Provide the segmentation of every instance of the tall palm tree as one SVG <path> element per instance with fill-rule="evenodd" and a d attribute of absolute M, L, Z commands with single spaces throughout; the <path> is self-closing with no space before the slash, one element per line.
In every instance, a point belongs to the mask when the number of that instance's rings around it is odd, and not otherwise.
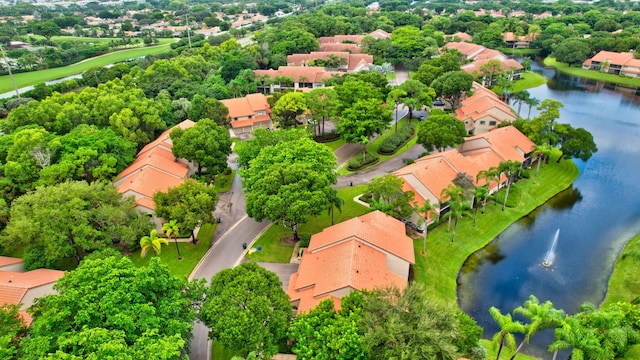
<path fill-rule="evenodd" d="M 499 360 L 502 351 L 505 346 L 509 349 L 515 349 L 515 338 L 513 333 L 526 333 L 526 326 L 518 321 L 514 321 L 509 313 L 503 315 L 497 307 L 490 307 L 489 311 L 493 319 L 497 323 L 501 330 L 493 336 L 492 342 L 494 346 L 498 346 L 498 350 L 496 360 Z"/>
<path fill-rule="evenodd" d="M 539 157 L 536 167 L 536 171 L 534 179 L 534 184 L 537 183 L 537 179 L 539 171 L 539 170 L 544 159 L 545 159 L 551 155 L 553 149 L 551 145 L 547 144 L 541 144 L 543 145 L 538 145 L 534 150 L 534 155 L 538 155 Z"/>
<path fill-rule="evenodd" d="M 477 175 L 476 176 L 476 184 L 478 184 L 481 179 L 485 179 L 485 184 L 490 192 L 491 188 L 491 181 L 495 181 L 499 183 L 500 173 L 499 169 L 496 167 L 491 167 L 491 168 L 484 170 L 479 171 Z"/>
<path fill-rule="evenodd" d="M 474 198 L 473 206 L 475 207 L 474 223 L 474 227 L 476 226 L 476 222 L 479 209 L 482 204 L 482 211 L 484 215 L 487 200 L 489 196 L 489 189 L 485 186 L 480 186 L 471 191 Z"/>
<path fill-rule="evenodd" d="M 334 225 L 334 209 L 337 209 L 341 214 L 341 209 L 344 204 L 344 200 L 337 195 L 337 191 L 335 190 L 334 189 L 329 199 L 329 203 L 328 214 L 331 215 L 331 224 Z"/>
<path fill-rule="evenodd" d="M 524 338 L 520 343 L 511 357 L 510 360 L 514 360 L 516 356 L 520 351 L 524 345 L 529 343 L 531 338 L 537 331 L 560 326 L 565 316 L 564 311 L 555 309 L 550 301 L 547 301 L 541 304 L 537 298 L 533 295 L 530 295 L 529 299 L 525 301 L 523 306 L 514 309 L 514 314 L 519 314 L 524 316 L 530 320 L 530 322 L 527 326 Z"/>
<path fill-rule="evenodd" d="M 529 99 L 525 101 L 529 107 L 528 112 L 528 116 L 527 118 L 529 121 L 530 117 L 532 108 L 537 106 L 540 105 L 540 100 L 536 99 L 537 98 L 530 97 Z"/>
<path fill-rule="evenodd" d="M 505 175 L 507 178 L 507 187 L 504 200 L 503 202 L 502 211 L 506 210 L 505 209 L 512 181 L 515 176 L 521 169 L 522 164 L 518 161 L 509 160 L 500 163 L 499 167 L 500 173 Z"/>
<path fill-rule="evenodd" d="M 154 229 L 152 229 L 149 236 L 145 236 L 141 238 L 140 242 L 141 250 L 141 257 L 145 257 L 147 255 L 148 251 L 152 249 L 158 256 L 161 251 L 161 245 L 168 245 L 167 239 L 157 237 L 157 231 Z"/>
<path fill-rule="evenodd" d="M 449 186 L 441 191 L 440 198 L 441 196 L 441 201 L 448 203 L 451 208 L 451 201 L 461 200 L 464 199 L 464 189 L 459 186 L 453 184 L 449 184 Z M 448 226 L 447 231 L 450 231 L 451 223 L 451 218 L 449 215 L 448 222 Z"/>
<path fill-rule="evenodd" d="M 426 247 L 428 232 L 429 217 L 431 213 L 435 213 L 436 209 L 435 205 L 431 204 L 429 200 L 425 200 L 423 204 L 419 206 L 415 206 L 414 209 L 421 217 L 424 221 L 424 234 L 422 254 L 426 254 Z"/>
<path fill-rule="evenodd" d="M 455 218 L 451 241 L 454 242 L 459 218 L 470 215 L 471 203 L 467 200 L 459 200 L 449 200 L 450 210 L 446 215 L 451 219 L 452 217 Z"/>
<path fill-rule="evenodd" d="M 162 227 L 162 231 L 164 232 L 166 236 L 170 238 L 170 239 L 173 238 L 175 243 L 178 256 L 177 260 L 182 260 L 177 240 L 177 238 L 179 234 L 179 225 L 177 224 L 177 220 L 170 220 L 169 222 L 165 222 Z"/>

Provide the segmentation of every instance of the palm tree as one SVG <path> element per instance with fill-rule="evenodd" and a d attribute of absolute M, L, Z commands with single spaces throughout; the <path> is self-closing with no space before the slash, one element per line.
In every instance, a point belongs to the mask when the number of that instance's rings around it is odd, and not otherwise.
<path fill-rule="evenodd" d="M 530 119 L 531 109 L 534 107 L 538 107 L 536 106 L 540 105 L 540 100 L 536 99 L 537 98 L 530 97 L 529 99 L 525 101 L 529 107 L 528 111 L 528 115 L 527 119 L 529 120 Z"/>
<path fill-rule="evenodd" d="M 169 239 L 173 238 L 175 243 L 178 256 L 177 260 L 182 260 L 177 240 L 177 238 L 179 234 L 179 225 L 177 224 L 177 220 L 171 220 L 167 223 L 166 221 L 163 225 L 162 230 Z"/>
<path fill-rule="evenodd" d="M 489 196 L 489 192 L 488 187 L 482 186 L 474 189 L 471 192 L 474 198 L 473 206 L 475 207 L 474 223 L 474 227 L 476 226 L 476 222 L 479 209 L 482 203 L 482 211 L 484 215 L 487 200 Z"/>
<path fill-rule="evenodd" d="M 515 349 L 515 338 L 513 333 L 526 333 L 526 326 L 518 321 L 513 321 L 511 314 L 508 313 L 503 315 L 497 307 L 490 307 L 489 311 L 493 319 L 499 326 L 501 330 L 494 335 L 492 340 L 493 346 L 498 346 L 498 350 L 496 360 L 499 360 L 502 351 L 505 346 L 509 349 Z"/>
<path fill-rule="evenodd" d="M 555 309 L 550 301 L 547 301 L 541 304 L 537 298 L 533 295 L 530 295 L 529 299 L 524 302 L 524 307 L 519 307 L 514 310 L 514 314 L 519 314 L 524 316 L 530 320 L 530 322 L 527 326 L 524 338 L 516 349 L 510 360 L 514 360 L 516 356 L 520 351 L 524 345 L 529 343 L 531 338 L 537 331 L 559 326 L 566 315 L 562 310 Z"/>
<path fill-rule="evenodd" d="M 449 203 L 450 208 L 452 201 L 460 200 L 464 199 L 464 190 L 459 186 L 453 184 L 449 184 L 448 188 L 444 188 L 441 192 L 440 196 L 443 201 Z M 450 231 L 451 223 L 451 216 L 448 219 L 448 226 L 447 231 Z"/>
<path fill-rule="evenodd" d="M 526 90 L 522 90 L 522 91 L 515 92 L 513 95 L 514 101 L 514 106 L 516 102 L 517 104 L 518 102 L 518 107 L 517 114 L 518 118 L 520 117 L 520 113 L 523 102 L 525 104 L 530 97 L 530 93 Z"/>
<path fill-rule="evenodd" d="M 445 215 L 449 217 L 450 220 L 452 216 L 455 218 L 451 241 L 454 242 L 457 227 L 459 218 L 470 215 L 471 203 L 467 200 L 449 200 L 449 204 L 450 208 L 449 212 Z"/>
<path fill-rule="evenodd" d="M 436 209 L 434 204 L 431 204 L 429 200 L 425 200 L 423 204 L 419 206 L 415 206 L 414 209 L 424 220 L 424 234 L 422 254 L 426 254 L 426 247 L 428 232 L 428 224 L 429 224 L 428 220 L 430 214 L 435 212 Z"/>
<path fill-rule="evenodd" d="M 141 238 L 140 242 L 141 250 L 141 257 L 145 257 L 149 250 L 153 249 L 157 256 L 161 251 L 161 245 L 168 245 L 167 239 L 157 237 L 157 231 L 154 229 L 152 229 L 149 236 L 145 236 Z"/>
<path fill-rule="evenodd" d="M 596 334 L 588 328 L 584 326 L 580 320 L 574 316 L 568 316 L 563 322 L 561 326 L 556 329 L 554 334 L 555 340 L 548 348 L 549 352 L 554 352 L 553 359 L 556 360 L 558 350 L 563 350 L 572 349 L 571 354 L 571 359 L 601 359 L 603 354 L 603 350 Z M 598 354 L 598 357 L 594 357 L 594 354 Z"/>
<path fill-rule="evenodd" d="M 521 167 L 521 163 L 517 161 L 508 160 L 500 163 L 499 167 L 500 173 L 505 175 L 507 178 L 507 187 L 504 200 L 503 202 L 502 211 L 504 211 L 506 206 L 511 184 L 514 176 L 520 171 Z"/>
<path fill-rule="evenodd" d="M 481 179 L 485 179 L 485 184 L 490 192 L 491 186 L 491 182 L 495 180 L 497 182 L 499 182 L 500 174 L 500 170 L 496 167 L 491 167 L 490 169 L 484 170 L 479 171 L 477 175 L 476 176 L 476 184 L 478 184 Z"/>
<path fill-rule="evenodd" d="M 328 214 L 331 215 L 331 224 L 334 225 L 334 209 L 338 209 L 338 210 L 341 214 L 341 209 L 344 204 L 344 200 L 341 198 L 337 196 L 337 191 L 335 190 L 334 189 L 329 199 L 329 203 Z"/>
<path fill-rule="evenodd" d="M 534 184 L 537 183 L 537 179 L 540 167 L 541 167 L 541 163 L 548 157 L 552 154 L 553 148 L 551 145 L 547 144 L 543 144 L 541 145 L 537 145 L 535 149 L 534 150 L 534 155 L 539 156 L 538 161 L 537 159 L 536 171 L 534 179 Z"/>

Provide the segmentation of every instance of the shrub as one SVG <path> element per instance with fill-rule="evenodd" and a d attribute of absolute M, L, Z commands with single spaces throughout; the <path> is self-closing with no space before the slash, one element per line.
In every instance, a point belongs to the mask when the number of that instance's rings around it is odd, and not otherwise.
<path fill-rule="evenodd" d="M 300 248 L 307 247 L 309 246 L 311 235 L 309 234 L 300 234 L 299 246 Z"/>
<path fill-rule="evenodd" d="M 405 162 L 406 165 L 409 165 L 414 163 L 416 162 L 412 159 L 406 159 Z"/>
<path fill-rule="evenodd" d="M 379 157 L 373 154 L 369 154 L 363 159 L 362 153 L 356 156 L 349 161 L 348 166 L 348 170 L 352 171 L 356 171 L 362 169 L 363 167 L 377 163 L 379 161 Z"/>
<path fill-rule="evenodd" d="M 415 133 L 415 124 L 409 124 L 402 128 L 397 132 L 391 135 L 384 139 L 382 143 L 378 149 L 378 153 L 384 155 L 390 155 L 394 153 L 401 147 L 406 144 L 408 140 L 412 138 Z"/>

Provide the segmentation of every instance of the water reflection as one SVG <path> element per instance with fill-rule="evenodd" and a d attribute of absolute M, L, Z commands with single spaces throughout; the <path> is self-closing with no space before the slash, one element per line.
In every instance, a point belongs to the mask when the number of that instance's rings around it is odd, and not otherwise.
<path fill-rule="evenodd" d="M 604 298 L 607 282 L 616 258 L 626 242 L 640 230 L 640 181 L 640 167 L 637 162 L 640 152 L 640 98 L 633 95 L 610 91 L 610 87 L 563 76 L 555 76 L 548 85 L 529 90 L 532 96 L 541 100 L 547 98 L 559 100 L 565 105 L 560 111 L 560 122 L 583 128 L 592 133 L 599 150 L 588 162 L 576 161 L 581 174 L 573 186 L 559 194 L 544 205 L 507 229 L 486 248 L 471 256 L 460 273 L 458 293 L 460 306 L 485 328 L 485 338 L 499 331 L 488 312 L 489 307 L 495 306 L 508 313 L 522 304 L 532 293 L 542 301 L 551 300 L 556 307 L 572 313 L 577 311 L 581 303 L 587 301 L 598 303 Z M 525 352 L 544 358 L 550 358 L 545 347 L 554 340 L 552 331 L 535 336 Z M 554 265 L 547 270 L 540 265 L 556 230 L 561 228 Z"/>

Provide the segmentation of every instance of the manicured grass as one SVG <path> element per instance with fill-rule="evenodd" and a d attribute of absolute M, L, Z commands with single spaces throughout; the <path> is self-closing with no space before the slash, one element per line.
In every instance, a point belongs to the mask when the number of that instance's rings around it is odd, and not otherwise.
<path fill-rule="evenodd" d="M 339 139 L 329 142 L 322 143 L 331 149 L 333 151 L 334 151 L 338 148 L 346 143 L 346 142 L 344 139 L 340 138 Z"/>
<path fill-rule="evenodd" d="M 190 242 L 179 242 L 178 245 L 183 259 L 178 261 L 174 240 L 169 240 L 169 244 L 162 247 L 161 253 L 159 256 L 164 264 L 168 266 L 171 273 L 176 276 L 187 278 L 200 260 L 208 250 L 215 232 L 216 224 L 204 224 L 197 235 L 198 243 L 194 245 Z M 140 252 L 136 252 L 128 256 L 137 267 L 146 266 L 155 254 L 151 252 L 144 258 L 140 258 Z"/>
<path fill-rule="evenodd" d="M 233 181 L 236 171 L 232 170 L 230 174 L 226 175 L 222 174 L 216 176 L 214 187 L 215 191 L 219 193 L 223 193 L 229 191 L 232 185 Z"/>
<path fill-rule="evenodd" d="M 281 241 L 285 238 L 292 235 L 292 231 L 279 224 L 273 224 L 256 242 L 253 247 L 261 246 L 262 250 L 246 256 L 253 261 L 289 263 L 294 245 Z M 336 210 L 334 214 L 334 224 L 365 214 L 370 211 L 368 208 L 353 201 L 354 197 L 362 193 L 366 190 L 366 185 L 359 185 L 351 187 L 343 188 L 338 190 L 338 196 L 345 201 L 341 212 Z M 299 231 L 299 235 L 312 235 L 321 231 L 325 228 L 331 226 L 331 216 L 325 211 L 319 215 L 308 219 L 307 223 L 300 226 Z"/>
<path fill-rule="evenodd" d="M 226 349 L 221 343 L 217 341 L 213 341 L 212 344 L 211 360 L 229 360 L 233 358 L 234 356 L 238 356 L 241 354 L 237 353 L 236 353 L 231 350 Z"/>
<path fill-rule="evenodd" d="M 389 72 L 391 73 L 387 73 L 386 76 L 387 80 L 392 80 L 396 79 L 396 73 L 394 72 Z"/>
<path fill-rule="evenodd" d="M 166 52 L 170 50 L 169 43 L 161 45 L 142 48 L 137 48 L 119 51 L 100 56 L 84 61 L 64 67 L 43 70 L 23 73 L 14 74 L 14 78 L 18 88 L 20 88 L 31 85 L 35 85 L 47 81 L 57 79 L 81 73 L 93 67 L 100 67 L 117 62 L 147 55 L 155 55 Z M 0 93 L 13 91 L 13 87 L 9 75 L 0 76 Z"/>
<path fill-rule="evenodd" d="M 640 79 L 606 73 L 600 71 L 583 69 L 580 67 L 569 67 L 567 64 L 556 61 L 555 58 L 548 57 L 543 60 L 545 66 L 549 66 L 553 67 L 558 71 L 562 73 L 594 80 L 599 81 L 603 81 L 620 85 L 635 87 L 640 87 Z"/>
<path fill-rule="evenodd" d="M 638 266 L 640 263 L 640 234 L 638 234 L 627 243 L 616 263 L 612 274 L 609 280 L 607 296 L 603 304 L 612 304 L 621 301 L 630 302 L 640 296 L 640 279 L 637 272 Z"/>
<path fill-rule="evenodd" d="M 487 354 L 486 359 L 495 359 L 497 354 L 497 350 L 494 350 L 489 340 L 481 339 L 480 341 L 480 345 L 487 350 Z M 519 353 L 515 358 L 515 360 L 533 360 L 537 359 L 537 358 L 522 354 Z M 509 360 L 512 354 L 512 353 L 508 351 L 503 350 L 500 356 L 500 359 Z"/>
<path fill-rule="evenodd" d="M 515 82 L 513 89 L 511 91 L 512 93 L 517 92 L 528 89 L 537 87 L 546 83 L 547 80 L 541 75 L 530 71 L 522 74 L 521 79 Z"/>
<path fill-rule="evenodd" d="M 502 49 L 498 49 L 505 54 L 510 55 L 516 56 L 531 55 L 535 55 L 539 53 L 541 49 L 527 48 L 514 49 L 512 48 L 500 48 Z"/>
<path fill-rule="evenodd" d="M 544 166 L 540 171 L 537 184 L 533 184 L 533 179 L 521 179 L 516 185 L 521 191 L 521 199 L 519 205 L 515 208 L 507 208 L 503 213 L 500 204 L 491 202 L 487 205 L 486 213 L 478 215 L 477 226 L 473 228 L 473 217 L 460 219 L 456 233 L 455 242 L 451 242 L 451 233 L 447 231 L 447 223 L 445 222 L 433 230 L 429 231 L 427 243 L 427 253 L 425 257 L 420 252 L 422 248 L 422 237 L 416 238 L 414 245 L 416 250 L 415 281 L 422 283 L 431 295 L 446 302 L 451 303 L 456 302 L 457 276 L 465 260 L 476 251 L 484 247 L 515 221 L 529 213 L 559 192 L 567 188 L 579 176 L 579 171 L 573 162 L 569 160 L 563 160 L 559 165 L 554 160 Z M 558 158 L 559 153 L 555 153 L 553 157 Z"/>
<path fill-rule="evenodd" d="M 360 171 L 372 166 L 379 164 L 389 159 L 400 155 L 417 143 L 417 137 L 413 136 L 408 142 L 393 154 L 389 155 L 381 155 L 377 153 L 377 151 L 385 139 L 395 133 L 396 124 L 394 124 L 382 133 L 383 134 L 367 145 L 367 154 L 371 154 L 379 157 L 380 161 L 370 166 L 364 167 L 357 171 Z M 348 162 L 336 172 L 339 176 L 346 175 L 354 172 L 347 169 Z M 407 124 L 409 120 L 405 117 L 398 121 L 398 127 L 399 129 Z M 410 121 L 417 125 L 419 119 L 415 118 Z"/>

